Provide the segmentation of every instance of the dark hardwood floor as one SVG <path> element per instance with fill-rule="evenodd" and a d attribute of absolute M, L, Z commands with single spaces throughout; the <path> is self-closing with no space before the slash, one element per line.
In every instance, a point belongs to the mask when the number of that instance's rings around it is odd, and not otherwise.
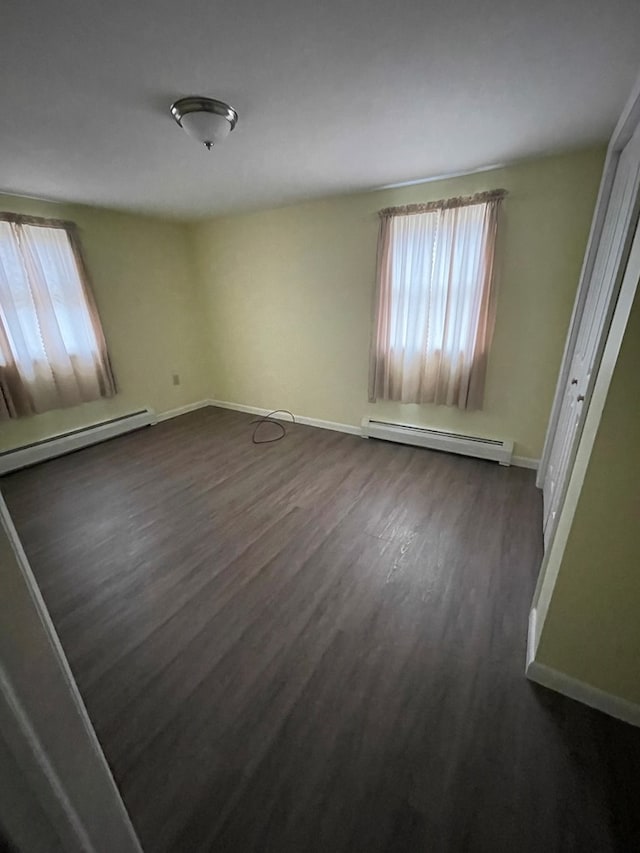
<path fill-rule="evenodd" d="M 300 426 L 279 443 L 254 446 L 249 416 L 209 408 L 6 477 L 1 486 L 111 767 L 147 853 L 226 851 L 273 853 L 524 853 L 640 851 L 640 732 L 527 682 L 523 674 L 528 612 L 541 553 L 541 503 L 532 472 Z"/>

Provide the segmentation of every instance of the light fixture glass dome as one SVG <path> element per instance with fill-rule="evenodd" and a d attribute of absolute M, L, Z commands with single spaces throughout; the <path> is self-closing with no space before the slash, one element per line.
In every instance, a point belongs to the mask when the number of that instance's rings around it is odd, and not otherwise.
<path fill-rule="evenodd" d="M 191 136 L 200 142 L 209 150 L 215 145 L 223 141 L 234 128 L 238 120 L 238 116 L 235 110 L 224 102 L 199 96 L 190 96 L 176 101 L 171 107 L 171 113 L 178 124 Z"/>

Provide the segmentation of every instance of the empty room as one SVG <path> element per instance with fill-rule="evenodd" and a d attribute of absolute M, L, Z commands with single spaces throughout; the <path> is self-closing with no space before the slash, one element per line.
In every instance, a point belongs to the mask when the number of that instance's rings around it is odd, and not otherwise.
<path fill-rule="evenodd" d="M 275 0 L 271 2 L 6 2 L 0 29 L 0 628 L 0 852 L 33 853 L 624 853 L 640 850 L 640 228 L 640 7 L 635 0 L 546 2 L 453 0 L 447 4 Z"/>

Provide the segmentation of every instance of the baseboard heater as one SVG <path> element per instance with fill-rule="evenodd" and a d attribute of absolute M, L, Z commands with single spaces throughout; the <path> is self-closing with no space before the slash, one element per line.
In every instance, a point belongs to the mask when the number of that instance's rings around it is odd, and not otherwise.
<path fill-rule="evenodd" d="M 154 411 L 148 409 L 144 409 L 92 425 L 74 430 L 0 453 L 0 475 L 44 461 L 155 423 L 157 419 Z"/>
<path fill-rule="evenodd" d="M 513 452 L 513 441 L 505 441 L 485 438 L 406 424 L 376 420 L 364 416 L 362 423 L 362 435 L 366 438 L 375 438 L 443 451 L 496 461 L 502 465 L 510 466 Z"/>

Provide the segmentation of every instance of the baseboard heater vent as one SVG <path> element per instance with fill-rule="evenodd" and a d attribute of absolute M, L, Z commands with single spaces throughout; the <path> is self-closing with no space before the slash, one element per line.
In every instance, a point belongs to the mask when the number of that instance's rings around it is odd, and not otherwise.
<path fill-rule="evenodd" d="M 158 419 L 152 410 L 144 409 L 102 422 L 74 430 L 0 453 L 0 475 L 32 465 L 82 448 L 155 423 Z"/>
<path fill-rule="evenodd" d="M 482 459 L 492 460 L 506 466 L 510 465 L 513 452 L 513 441 L 503 441 L 399 423 L 376 420 L 366 417 L 362 421 L 362 435 L 366 438 L 375 438 L 476 457 Z"/>

